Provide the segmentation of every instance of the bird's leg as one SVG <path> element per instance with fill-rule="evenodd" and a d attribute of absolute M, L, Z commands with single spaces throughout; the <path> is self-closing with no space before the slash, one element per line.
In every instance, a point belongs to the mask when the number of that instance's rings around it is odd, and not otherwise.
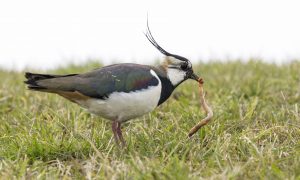
<path fill-rule="evenodd" d="M 113 121 L 112 124 L 112 129 L 114 136 L 115 141 L 119 146 L 119 141 L 120 141 L 123 147 L 127 144 L 126 143 L 123 137 L 121 129 L 121 122 L 115 121 Z"/>
<path fill-rule="evenodd" d="M 118 137 L 121 142 L 123 147 L 127 144 L 126 143 L 123 137 L 121 127 L 121 122 L 117 122 L 117 133 Z"/>
<path fill-rule="evenodd" d="M 114 137 L 116 144 L 120 145 L 119 144 L 119 142 L 118 131 L 117 133 L 118 129 L 117 131 L 118 127 L 118 122 L 117 121 L 113 121 L 112 124 L 112 129 L 114 136 Z"/>

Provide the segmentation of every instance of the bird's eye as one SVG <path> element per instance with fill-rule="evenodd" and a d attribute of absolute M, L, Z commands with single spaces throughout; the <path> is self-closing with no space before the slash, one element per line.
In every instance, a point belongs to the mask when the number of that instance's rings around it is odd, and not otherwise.
<path fill-rule="evenodd" d="M 184 63 L 179 67 L 183 70 L 187 70 L 188 66 L 188 64 L 186 63 Z"/>

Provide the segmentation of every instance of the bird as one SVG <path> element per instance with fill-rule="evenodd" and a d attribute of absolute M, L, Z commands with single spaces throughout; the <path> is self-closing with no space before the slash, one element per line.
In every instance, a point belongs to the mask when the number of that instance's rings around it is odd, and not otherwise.
<path fill-rule="evenodd" d="M 198 81 L 199 77 L 193 71 L 192 63 L 186 58 L 182 56 L 170 53 L 160 46 L 153 37 L 147 21 L 147 28 L 144 34 L 151 44 L 165 56 L 163 62 L 158 65 L 148 65 L 129 63 L 122 63 L 105 66 L 82 74 L 67 74 L 63 75 L 43 74 L 25 72 L 26 83 L 29 90 L 58 94 L 59 95 L 82 107 L 91 113 L 99 116 L 112 122 L 112 130 L 115 141 L 119 145 L 125 146 L 126 143 L 122 134 L 121 124 L 128 121 L 144 115 L 152 111 L 166 101 L 171 95 L 175 88 L 185 81 L 189 79 Z"/>

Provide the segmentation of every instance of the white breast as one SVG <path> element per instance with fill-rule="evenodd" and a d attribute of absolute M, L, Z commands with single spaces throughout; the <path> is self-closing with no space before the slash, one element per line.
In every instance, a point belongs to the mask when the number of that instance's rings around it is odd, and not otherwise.
<path fill-rule="evenodd" d="M 161 82 L 156 73 L 151 69 L 150 72 L 160 83 L 156 86 L 151 86 L 146 89 L 141 90 L 128 93 L 122 92 L 117 92 L 110 94 L 108 99 L 105 100 L 93 99 L 83 102 L 77 102 L 92 113 L 103 117 L 110 120 L 124 121 L 141 116 L 155 109 L 159 101 L 162 87 Z"/>

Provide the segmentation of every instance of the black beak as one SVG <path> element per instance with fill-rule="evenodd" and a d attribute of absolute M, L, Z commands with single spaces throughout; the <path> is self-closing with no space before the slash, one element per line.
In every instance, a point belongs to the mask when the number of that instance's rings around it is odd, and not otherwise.
<path fill-rule="evenodd" d="M 193 71 L 189 77 L 191 79 L 198 81 L 199 79 L 199 78 Z"/>

